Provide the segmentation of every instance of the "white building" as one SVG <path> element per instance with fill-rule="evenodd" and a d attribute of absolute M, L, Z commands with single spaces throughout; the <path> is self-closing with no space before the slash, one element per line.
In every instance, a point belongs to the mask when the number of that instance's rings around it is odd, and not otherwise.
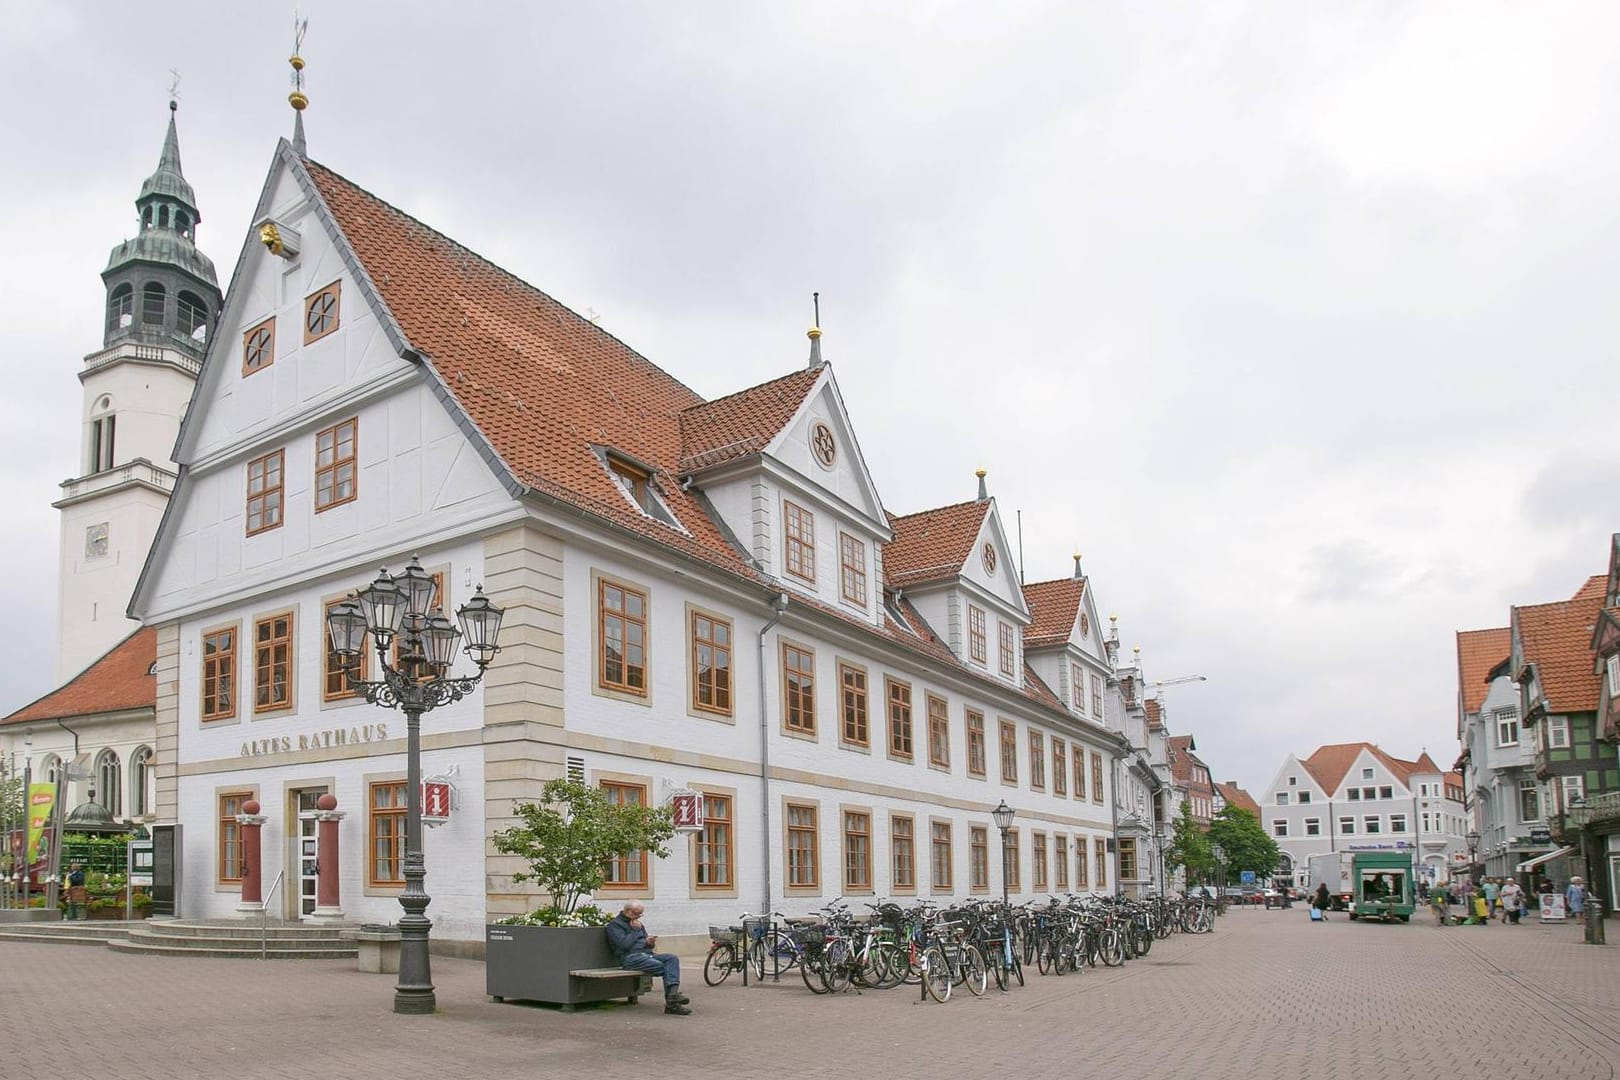
<path fill-rule="evenodd" d="M 1415 762 L 1397 759 L 1368 742 L 1324 745 L 1304 759 L 1289 755 L 1260 800 L 1260 823 L 1276 840 L 1284 858 L 1277 877 L 1302 888 L 1308 882 L 1308 857 L 1333 851 L 1412 851 L 1423 879 L 1432 883 L 1448 881 L 1454 866 L 1461 873 L 1466 864 L 1466 820 L 1460 774 L 1442 771 L 1424 751 Z"/>
<path fill-rule="evenodd" d="M 405 766 L 401 715 L 364 704 L 337 676 L 325 643 L 324 610 L 387 565 L 397 570 L 415 553 L 441 583 L 441 606 L 452 611 L 480 584 L 506 612 L 501 652 L 476 692 L 425 717 L 423 772 L 452 775 L 460 803 L 448 823 L 425 837 L 436 941 L 482 943 L 484 921 L 536 905 L 488 840 L 549 777 L 577 775 L 623 799 L 663 804 L 679 788 L 704 793 L 704 832 L 677 838 L 668 860 L 625 859 L 599 902 L 643 897 L 673 935 L 767 906 L 810 908 L 835 895 L 959 897 L 1000 892 L 1002 877 L 991 811 L 1003 798 L 1015 808 L 1011 892 L 1113 891 L 1113 758 L 1123 747 L 1099 711 L 1094 677 L 1105 674 L 1089 605 L 1068 636 L 1049 624 L 1028 647 L 1031 614 L 995 504 L 982 483 L 972 502 L 892 518 L 868 474 L 837 383 L 813 330 L 810 365 L 759 386 L 707 402 L 601 329 L 283 143 L 278 148 L 176 451 L 183 473 L 131 610 L 156 629 L 158 742 L 177 750 L 158 778 L 159 814 L 186 823 L 184 913 L 203 917 L 231 913 L 240 892 L 237 813 L 250 797 L 264 807 L 266 879 L 287 871 L 286 917 L 313 910 L 313 863 L 299 855 L 316 797 L 334 794 L 342 812 L 341 906 L 350 919 L 387 920 L 399 915 Z M 1085 696 L 1065 683 L 1081 670 Z"/>

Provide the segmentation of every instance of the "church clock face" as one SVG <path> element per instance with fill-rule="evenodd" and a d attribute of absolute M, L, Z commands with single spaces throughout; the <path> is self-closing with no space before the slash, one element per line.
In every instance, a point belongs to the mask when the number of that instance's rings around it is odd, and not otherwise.
<path fill-rule="evenodd" d="M 105 522 L 88 526 L 86 530 L 85 547 L 85 558 L 90 559 L 105 557 L 108 553 L 109 547 L 109 524 Z"/>

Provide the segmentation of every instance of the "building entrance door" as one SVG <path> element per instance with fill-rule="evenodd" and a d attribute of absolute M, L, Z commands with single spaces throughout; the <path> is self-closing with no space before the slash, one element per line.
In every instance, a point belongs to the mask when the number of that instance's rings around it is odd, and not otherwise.
<path fill-rule="evenodd" d="M 294 839 L 292 884 L 296 887 L 289 889 L 289 899 L 295 901 L 289 914 L 293 919 L 302 919 L 312 915 L 316 908 L 319 867 L 318 863 L 316 805 L 318 798 L 329 790 L 322 786 L 295 790 L 292 801 L 296 813 L 295 828 L 289 831 Z"/>

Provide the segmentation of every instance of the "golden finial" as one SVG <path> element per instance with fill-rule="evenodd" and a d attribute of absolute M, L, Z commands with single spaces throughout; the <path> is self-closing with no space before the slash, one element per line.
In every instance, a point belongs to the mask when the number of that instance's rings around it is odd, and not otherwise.
<path fill-rule="evenodd" d="M 975 476 L 982 480 L 987 476 L 987 470 L 981 467 L 975 470 Z"/>
<path fill-rule="evenodd" d="M 304 91 L 304 80 L 303 73 L 305 62 L 300 55 L 302 44 L 307 28 L 307 18 L 300 18 L 295 6 L 295 43 L 293 54 L 288 61 L 292 69 L 292 91 L 287 98 L 294 109 L 301 112 L 307 107 L 308 99 Z"/>

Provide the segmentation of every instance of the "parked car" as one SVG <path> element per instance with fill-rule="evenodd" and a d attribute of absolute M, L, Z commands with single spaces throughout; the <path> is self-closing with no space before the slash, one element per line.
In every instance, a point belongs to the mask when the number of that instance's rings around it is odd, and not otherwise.
<path fill-rule="evenodd" d="M 1248 896 L 1250 891 L 1238 886 L 1228 886 L 1221 889 L 1221 895 L 1230 903 L 1237 903 L 1241 904 L 1249 902 Z"/>

